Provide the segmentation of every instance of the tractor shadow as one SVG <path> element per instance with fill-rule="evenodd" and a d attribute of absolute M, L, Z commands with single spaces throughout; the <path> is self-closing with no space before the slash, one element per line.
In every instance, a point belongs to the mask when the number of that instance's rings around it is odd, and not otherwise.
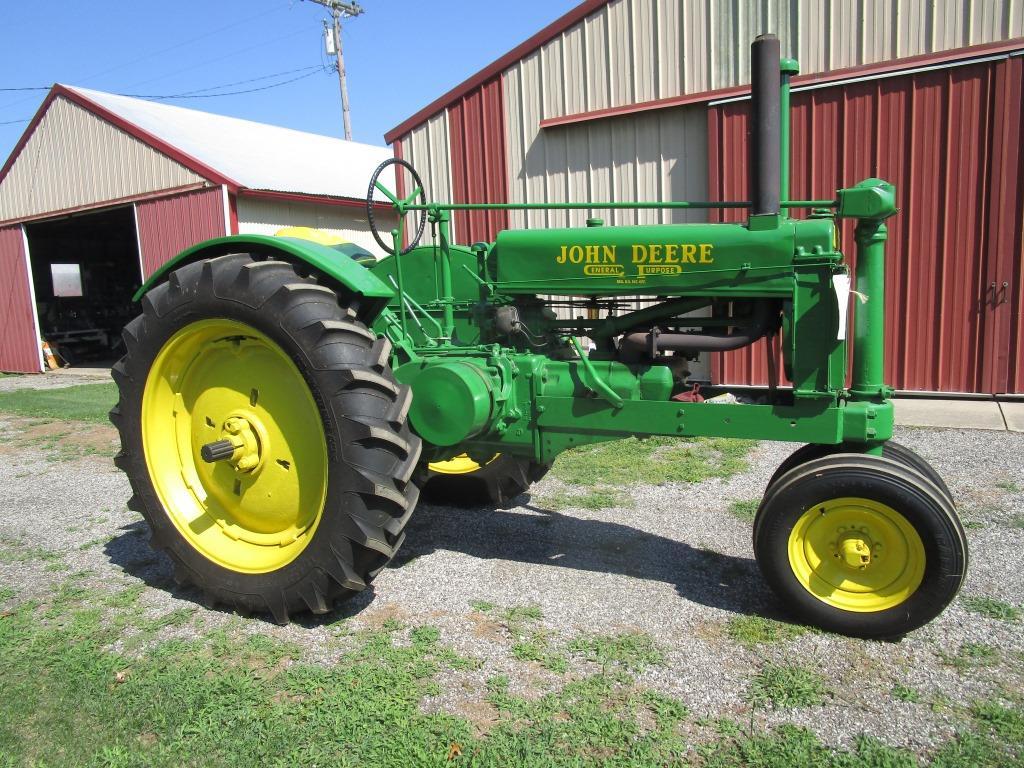
<path fill-rule="evenodd" d="M 141 580 L 149 587 L 160 590 L 177 599 L 191 603 L 201 608 L 226 613 L 232 613 L 230 608 L 220 603 L 212 607 L 201 590 L 191 587 L 183 587 L 176 582 L 172 562 L 166 554 L 151 547 L 149 543 L 149 526 L 140 520 L 121 527 L 119 534 L 106 543 L 103 550 L 111 563 L 123 570 L 127 574 Z M 291 623 L 307 628 L 332 624 L 358 614 L 371 604 L 376 597 L 373 585 L 347 600 L 328 613 L 319 616 L 305 613 L 291 617 Z M 268 613 L 255 613 L 251 617 L 274 624 L 272 617 Z"/>
<path fill-rule="evenodd" d="M 617 522 L 579 518 L 533 505 L 526 493 L 512 502 L 519 506 L 462 508 L 421 502 L 408 523 L 406 541 L 389 567 L 399 568 L 414 559 L 442 550 L 464 553 L 478 559 L 494 559 L 600 573 L 608 573 L 671 584 L 680 596 L 694 603 L 745 615 L 756 615 L 786 620 L 785 614 L 764 582 L 754 560 L 715 552 Z M 176 584 L 170 558 L 149 546 L 149 528 L 142 520 L 124 526 L 103 548 L 111 563 L 150 586 L 203 608 L 212 608 L 200 590 Z M 309 629 L 360 614 L 376 597 L 373 585 L 322 616 L 303 614 L 292 617 L 292 622 Z M 228 611 L 225 606 L 217 605 L 213 610 Z M 272 623 L 269 614 L 258 617 Z"/>
<path fill-rule="evenodd" d="M 495 559 L 601 573 L 610 573 L 673 585 L 680 596 L 691 602 L 740 614 L 786 619 L 774 595 L 767 587 L 754 560 L 694 547 L 686 543 L 617 522 L 577 518 L 531 504 L 527 493 L 514 500 L 512 508 L 461 508 L 421 502 L 408 524 L 406 541 L 390 567 L 400 567 L 412 560 L 439 550 L 458 552 L 482 559 Z"/>

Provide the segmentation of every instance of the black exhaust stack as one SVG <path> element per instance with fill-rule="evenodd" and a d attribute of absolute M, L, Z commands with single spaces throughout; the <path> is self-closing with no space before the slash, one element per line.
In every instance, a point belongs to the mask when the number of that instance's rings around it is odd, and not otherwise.
<path fill-rule="evenodd" d="M 750 186 L 752 205 L 751 215 L 768 215 L 780 213 L 781 138 L 780 133 L 780 89 L 781 85 L 780 64 L 781 52 L 779 39 L 774 34 L 764 34 L 757 37 L 751 45 L 751 84 L 752 104 L 750 142 Z"/>

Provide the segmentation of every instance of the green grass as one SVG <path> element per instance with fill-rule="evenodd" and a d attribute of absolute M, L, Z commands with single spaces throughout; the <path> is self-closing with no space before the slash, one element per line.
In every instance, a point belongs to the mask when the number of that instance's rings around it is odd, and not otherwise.
<path fill-rule="evenodd" d="M 753 499 L 751 500 L 738 500 L 731 503 L 729 507 L 729 512 L 738 519 L 745 522 L 752 522 L 755 517 L 761 501 L 760 499 Z"/>
<path fill-rule="evenodd" d="M 963 596 L 960 601 L 964 608 L 969 611 L 986 617 L 1007 622 L 1015 622 L 1021 617 L 1022 611 L 1006 602 L 994 598 L 982 596 Z"/>
<path fill-rule="evenodd" d="M 698 765 L 704 768 L 908 768 L 919 764 L 912 754 L 861 735 L 850 750 L 828 748 L 810 731 L 787 724 L 767 731 L 722 718 L 693 719 L 683 702 L 643 687 L 621 666 L 573 679 L 543 694 L 513 694 L 507 675 L 488 677 L 484 694 L 493 711 L 484 733 L 466 718 L 421 709 L 424 698 L 442 693 L 439 672 L 479 666 L 442 644 L 439 630 L 430 626 L 406 627 L 392 619 L 379 629 L 352 633 L 346 640 L 346 651 L 335 665 L 303 663 L 299 647 L 258 633 L 245 635 L 245 622 L 237 618 L 195 640 L 174 639 L 148 645 L 143 654 L 127 655 L 109 650 L 124 634 L 123 618 L 136 619 L 136 584 L 112 598 L 69 581 L 45 602 L 57 611 L 24 601 L 0 615 L 0 766 L 148 766 L 328 766 L 402 768 L 410 766 L 565 767 Z M 964 731 L 938 749 L 933 765 L 943 768 L 994 768 L 1019 764 L 1024 744 L 1024 712 L 1016 702 L 984 699 L 963 714 Z M 803 702 L 823 694 L 819 681 L 787 673 L 771 684 Z M 586 645 L 612 658 L 634 658 L 622 648 L 652 647 L 649 642 L 618 638 L 588 638 Z M 685 735 L 703 727 L 709 736 L 689 745 Z M 510 610 L 538 619 L 539 611 L 526 606 Z M 16 597 L 9 588 L 2 589 L 0 599 Z"/>
<path fill-rule="evenodd" d="M 713 477 L 727 477 L 744 470 L 747 466 L 746 455 L 754 445 L 754 441 L 719 438 L 687 438 L 654 437 L 642 440 L 633 438 L 579 447 L 561 454 L 556 460 L 551 471 L 552 475 L 569 485 L 590 488 L 601 486 L 623 486 L 639 484 L 655 485 L 670 482 L 698 482 Z"/>
<path fill-rule="evenodd" d="M 733 640 L 751 649 L 760 644 L 774 644 L 784 642 L 797 637 L 809 631 L 807 627 L 785 623 L 770 619 L 757 616 L 737 616 L 729 621 L 726 630 L 729 637 Z"/>
<path fill-rule="evenodd" d="M 817 705 L 823 702 L 828 691 L 823 677 L 816 671 L 804 666 L 793 664 L 777 664 L 769 661 L 752 680 L 747 693 L 747 698 L 755 707 L 770 706 L 776 709 L 784 709 Z"/>
<path fill-rule="evenodd" d="M 998 662 L 999 658 L 999 652 L 995 647 L 989 644 L 972 642 L 964 642 L 955 655 L 940 651 L 938 655 L 945 664 L 954 667 L 962 672 L 977 668 L 988 667 Z"/>
<path fill-rule="evenodd" d="M 921 703 L 923 698 L 920 692 L 911 687 L 897 682 L 892 689 L 892 694 L 893 698 L 910 703 Z"/>
<path fill-rule="evenodd" d="M 600 486 L 578 493 L 573 493 L 563 490 L 538 498 L 536 502 L 539 506 L 555 511 L 571 508 L 595 510 L 618 507 L 633 507 L 632 499 L 622 491 L 612 488 Z"/>
<path fill-rule="evenodd" d="M 664 656 L 656 646 L 651 636 L 641 631 L 616 635 L 601 635 L 580 637 L 569 643 L 568 650 L 572 653 L 584 656 L 587 660 L 599 663 L 606 668 L 615 665 L 631 670 L 641 670 L 648 666 L 664 664 Z"/>
<path fill-rule="evenodd" d="M 505 609 L 500 616 L 501 621 L 512 635 L 515 637 L 525 634 L 527 626 L 533 622 L 540 621 L 543 617 L 543 613 L 539 607 L 535 605 L 524 605 L 522 606 L 512 606 Z"/>
<path fill-rule="evenodd" d="M 0 564 L 7 564 L 31 562 L 48 562 L 62 559 L 61 553 L 30 545 L 20 540 L 0 536 Z"/>
<path fill-rule="evenodd" d="M 1009 493 L 1021 493 L 1024 489 L 1013 481 L 1001 481 L 996 483 L 997 487 Z"/>
<path fill-rule="evenodd" d="M 540 631 L 536 631 L 527 637 L 514 643 L 511 650 L 512 656 L 518 660 L 535 662 L 551 671 L 562 674 L 569 669 L 569 662 L 565 654 L 551 650 L 547 633 Z"/>
<path fill-rule="evenodd" d="M 703 768 L 736 768 L 741 765 L 762 768 L 916 768 L 918 763 L 912 752 L 889 747 L 874 738 L 864 735 L 856 738 L 853 752 L 834 751 L 824 746 L 811 731 L 789 724 L 784 724 L 769 733 L 737 736 L 733 739 L 699 748 Z"/>
<path fill-rule="evenodd" d="M 107 383 L 86 384 L 54 389 L 23 389 L 4 392 L 0 392 L 0 411 L 31 417 L 104 423 L 108 422 L 107 414 L 117 401 L 117 386 L 111 382 Z"/>

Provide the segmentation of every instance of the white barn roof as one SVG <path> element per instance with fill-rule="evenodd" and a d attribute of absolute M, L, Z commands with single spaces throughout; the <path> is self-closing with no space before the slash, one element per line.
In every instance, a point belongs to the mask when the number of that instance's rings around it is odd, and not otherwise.
<path fill-rule="evenodd" d="M 390 149 L 171 105 L 70 86 L 63 86 L 218 171 L 244 188 L 359 199 L 365 198 L 369 177 L 379 164 L 393 155 Z M 393 176 L 381 178 L 384 184 L 393 187 Z"/>

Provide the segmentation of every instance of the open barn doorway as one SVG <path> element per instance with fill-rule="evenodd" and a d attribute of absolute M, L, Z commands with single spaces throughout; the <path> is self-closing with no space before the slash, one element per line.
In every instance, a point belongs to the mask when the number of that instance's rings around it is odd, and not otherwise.
<path fill-rule="evenodd" d="M 111 363 L 122 354 L 121 328 L 136 314 L 132 304 L 132 295 L 142 283 L 134 211 L 130 206 L 96 212 L 91 212 L 26 225 L 29 256 L 41 335 L 58 357 L 71 365 L 105 365 Z"/>

